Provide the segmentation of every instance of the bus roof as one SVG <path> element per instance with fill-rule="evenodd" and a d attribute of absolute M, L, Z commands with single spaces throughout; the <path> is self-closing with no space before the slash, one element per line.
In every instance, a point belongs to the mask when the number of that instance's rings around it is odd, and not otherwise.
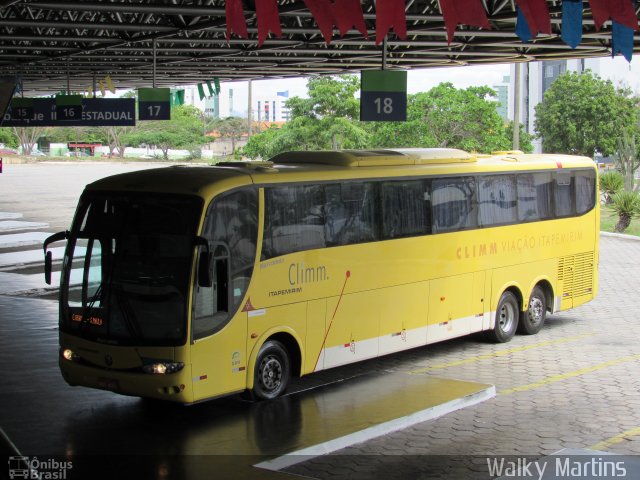
<path fill-rule="evenodd" d="M 211 166 L 177 166 L 126 173 L 105 178 L 89 185 L 87 190 L 122 190 L 192 194 L 209 197 L 225 190 L 249 184 L 265 184 L 318 181 L 334 181 L 351 179 L 386 178 L 437 175 L 457 175 L 487 172 L 524 171 L 548 169 L 577 168 L 597 168 L 593 160 L 585 157 L 551 154 L 525 154 L 519 151 L 509 151 L 495 152 L 491 155 L 473 154 L 458 149 L 436 148 L 430 149 L 408 148 L 404 149 L 327 151 L 296 151 L 281 153 L 266 162 L 224 162 Z"/>

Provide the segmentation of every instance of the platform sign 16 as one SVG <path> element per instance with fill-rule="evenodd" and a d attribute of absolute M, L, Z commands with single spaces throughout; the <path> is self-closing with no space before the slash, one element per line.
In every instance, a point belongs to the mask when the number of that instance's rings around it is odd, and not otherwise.
<path fill-rule="evenodd" d="M 170 88 L 138 88 L 139 120 L 170 120 L 171 116 L 170 111 Z"/>
<path fill-rule="evenodd" d="M 55 97 L 56 113 L 56 120 L 61 121 L 76 121 L 82 118 L 82 95 L 60 95 Z"/>
<path fill-rule="evenodd" d="M 406 121 L 407 99 L 407 71 L 368 70 L 361 73 L 360 121 Z"/>
<path fill-rule="evenodd" d="M 12 98 L 10 105 L 11 117 L 22 120 L 27 120 L 33 117 L 33 98 Z"/>

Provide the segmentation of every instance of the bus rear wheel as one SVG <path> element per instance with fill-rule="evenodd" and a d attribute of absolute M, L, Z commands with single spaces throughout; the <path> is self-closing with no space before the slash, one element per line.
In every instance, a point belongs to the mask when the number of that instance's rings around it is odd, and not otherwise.
<path fill-rule="evenodd" d="M 543 326 L 546 318 L 546 298 L 544 292 L 540 286 L 536 286 L 533 290 L 530 297 L 528 307 L 526 311 L 522 312 L 518 328 L 519 333 L 530 335 L 537 334 Z"/>
<path fill-rule="evenodd" d="M 261 400 L 267 400 L 275 398 L 282 394 L 286 389 L 289 381 L 290 373 L 290 361 L 286 348 L 279 342 L 271 340 L 265 343 L 260 350 L 256 363 L 254 374 L 254 386 L 252 391 L 254 399 Z"/>
<path fill-rule="evenodd" d="M 493 329 L 487 332 L 487 337 L 492 341 L 498 343 L 505 343 L 511 340 L 515 334 L 518 326 L 519 314 L 519 309 L 518 302 L 514 294 L 506 290 L 500 298 L 496 311 L 495 325 Z"/>

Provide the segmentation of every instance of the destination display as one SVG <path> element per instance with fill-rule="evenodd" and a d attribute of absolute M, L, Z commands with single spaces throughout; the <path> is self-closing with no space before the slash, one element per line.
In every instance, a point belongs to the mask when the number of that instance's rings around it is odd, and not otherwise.
<path fill-rule="evenodd" d="M 64 121 L 58 117 L 58 111 L 61 106 L 56 104 L 56 98 L 33 98 L 29 116 L 23 116 L 24 111 L 19 108 L 14 109 L 12 104 L 5 114 L 2 125 L 14 127 L 59 126 L 135 126 L 135 99 L 129 98 L 106 99 L 102 98 L 87 98 L 81 99 L 81 109 L 80 115 L 76 115 Z"/>

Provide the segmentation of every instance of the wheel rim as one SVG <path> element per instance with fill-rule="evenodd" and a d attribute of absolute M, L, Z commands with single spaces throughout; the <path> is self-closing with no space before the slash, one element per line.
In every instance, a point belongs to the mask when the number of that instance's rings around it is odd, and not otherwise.
<path fill-rule="evenodd" d="M 528 312 L 529 319 L 532 325 L 538 325 L 543 320 L 545 307 L 543 302 L 540 298 L 536 297 L 532 297 L 530 301 Z"/>
<path fill-rule="evenodd" d="M 515 311 L 513 307 L 510 303 L 506 303 L 501 306 L 499 313 L 499 323 L 501 331 L 506 332 L 510 332 L 515 324 Z"/>
<path fill-rule="evenodd" d="M 260 367 L 260 381 L 265 391 L 272 392 L 278 389 L 282 383 L 283 369 L 282 364 L 279 358 L 273 355 L 267 355 L 262 361 Z"/>

